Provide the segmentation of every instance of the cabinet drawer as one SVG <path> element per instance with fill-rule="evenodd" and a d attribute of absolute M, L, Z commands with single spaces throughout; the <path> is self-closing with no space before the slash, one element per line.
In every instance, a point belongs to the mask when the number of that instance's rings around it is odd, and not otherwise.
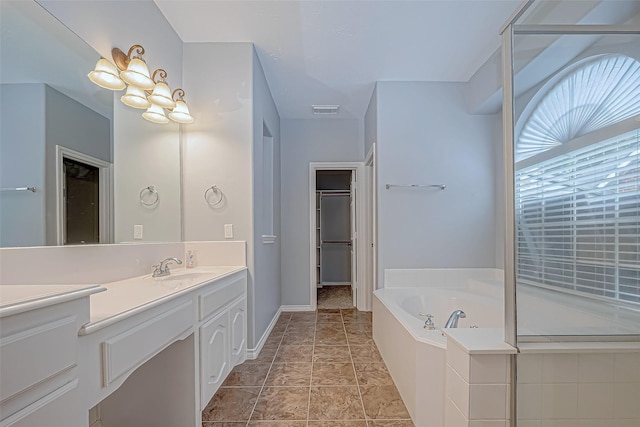
<path fill-rule="evenodd" d="M 220 309 L 245 293 L 246 283 L 246 274 L 224 279 L 221 283 L 217 285 L 210 291 L 206 292 L 199 296 L 199 320 L 203 320 L 212 314 L 216 313 Z"/>
<path fill-rule="evenodd" d="M 125 373 L 139 366 L 176 340 L 193 326 L 192 302 L 190 301 L 152 318 L 103 342 L 102 348 L 103 362 L 103 385 L 106 386 Z"/>
<path fill-rule="evenodd" d="M 76 316 L 69 316 L 64 318 L 19 332 L 2 338 L 0 345 L 0 360 L 7 361 L 16 361 L 16 363 L 0 363 L 0 402 L 44 380 L 75 366 L 77 362 L 76 344 L 77 336 Z"/>

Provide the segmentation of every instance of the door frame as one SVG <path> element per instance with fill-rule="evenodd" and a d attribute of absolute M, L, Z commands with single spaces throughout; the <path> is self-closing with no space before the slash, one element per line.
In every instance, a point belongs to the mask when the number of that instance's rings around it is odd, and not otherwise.
<path fill-rule="evenodd" d="M 362 198 L 364 179 L 364 163 L 360 162 L 309 162 L 309 234 L 310 238 L 309 255 L 310 279 L 309 285 L 310 293 L 310 309 L 317 310 L 317 292 L 316 253 L 317 246 L 315 222 L 316 218 L 316 170 L 350 170 L 354 174 L 356 183 L 355 199 L 356 217 L 356 228 L 355 257 L 356 261 L 355 276 L 351 280 L 355 282 L 356 296 L 356 307 L 360 310 L 366 310 L 365 298 L 366 291 L 364 287 L 365 280 L 363 280 L 365 255 L 362 242 L 367 241 L 365 224 L 364 205 Z"/>
<path fill-rule="evenodd" d="M 68 148 L 60 145 L 56 145 L 56 221 L 57 225 L 56 229 L 57 245 L 64 245 L 66 230 L 65 200 L 64 187 L 65 179 L 63 158 L 71 159 L 77 161 L 99 168 L 99 201 L 100 205 L 99 216 L 100 243 L 111 243 L 113 239 L 112 235 L 113 231 L 112 222 L 112 181 L 113 175 L 111 163 L 105 161 Z"/>
<path fill-rule="evenodd" d="M 365 284 L 366 288 L 365 296 L 367 297 L 366 306 L 370 308 L 372 304 L 372 299 L 373 291 L 379 288 L 378 283 L 378 275 L 377 266 L 378 262 L 377 239 L 377 193 L 376 144 L 375 141 L 366 156 L 364 164 L 365 168 L 366 204 L 365 202 L 366 216 L 366 238 L 365 245 L 367 250 L 365 258 L 366 264 Z"/>

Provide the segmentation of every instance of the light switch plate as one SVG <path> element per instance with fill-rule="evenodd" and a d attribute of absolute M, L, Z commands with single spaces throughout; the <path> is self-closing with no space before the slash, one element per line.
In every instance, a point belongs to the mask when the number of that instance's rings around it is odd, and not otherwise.
<path fill-rule="evenodd" d="M 224 227 L 224 237 L 229 239 L 233 238 L 233 225 L 231 224 L 225 224 Z"/>
<path fill-rule="evenodd" d="M 143 239 L 143 225 L 134 225 L 134 233 L 133 238 L 136 239 Z"/>

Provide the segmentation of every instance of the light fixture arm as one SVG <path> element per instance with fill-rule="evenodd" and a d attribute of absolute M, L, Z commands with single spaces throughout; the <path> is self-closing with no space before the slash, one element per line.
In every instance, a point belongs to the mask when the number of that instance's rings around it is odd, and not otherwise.
<path fill-rule="evenodd" d="M 156 79 L 156 75 L 159 74 L 162 81 L 163 81 L 167 78 L 167 74 L 165 70 L 159 68 L 154 71 L 151 78 L 156 83 L 157 83 Z"/>
<path fill-rule="evenodd" d="M 180 100 L 184 101 L 185 92 L 184 91 L 182 88 L 178 88 L 174 90 L 172 94 L 172 99 L 175 101 Z M 175 97 L 176 93 L 178 94 L 178 98 Z"/>
<path fill-rule="evenodd" d="M 133 51 L 136 50 L 137 55 L 140 56 L 145 53 L 145 49 L 141 45 L 135 44 L 129 48 L 127 55 L 120 49 L 116 47 L 112 49 L 112 56 L 115 63 L 118 68 L 122 71 L 126 70 L 131 60 Z"/>

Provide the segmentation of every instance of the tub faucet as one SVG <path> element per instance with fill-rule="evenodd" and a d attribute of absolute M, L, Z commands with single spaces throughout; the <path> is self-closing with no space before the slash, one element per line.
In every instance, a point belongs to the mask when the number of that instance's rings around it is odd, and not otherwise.
<path fill-rule="evenodd" d="M 423 317 L 427 317 L 426 318 L 423 328 L 427 329 L 428 330 L 435 330 L 435 326 L 432 320 L 434 316 L 430 314 L 422 313 L 423 312 L 419 313 L 419 316 Z"/>
<path fill-rule="evenodd" d="M 154 265 L 152 266 L 155 268 L 152 274 L 152 277 L 160 277 L 165 276 L 170 274 L 170 270 L 168 265 L 170 262 L 174 262 L 178 264 L 182 264 L 182 262 L 179 258 L 171 257 L 161 261 L 160 264 Z"/>
<path fill-rule="evenodd" d="M 466 318 L 466 314 L 461 310 L 455 310 L 450 316 L 445 325 L 444 328 L 457 328 L 459 318 Z"/>

